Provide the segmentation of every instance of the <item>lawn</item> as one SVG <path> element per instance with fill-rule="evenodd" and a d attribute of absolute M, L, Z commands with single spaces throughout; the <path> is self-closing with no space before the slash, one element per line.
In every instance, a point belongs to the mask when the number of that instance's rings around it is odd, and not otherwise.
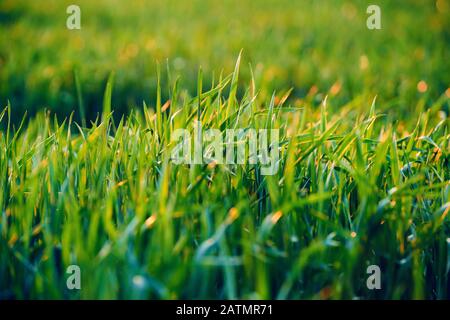
<path fill-rule="evenodd" d="M 369 30 L 366 26 L 368 1 L 247 1 L 117 1 L 76 1 L 81 9 L 81 30 L 66 29 L 66 7 L 74 1 L 47 1 L 3 0 L 0 9 L 0 299 L 386 299 L 450 299 L 450 120 L 450 5 L 448 1 L 377 1 L 382 13 L 382 30 Z M 214 129 L 224 138 L 228 129 L 277 130 L 280 140 L 268 147 L 278 155 L 276 172 L 264 175 L 263 164 L 245 159 L 243 163 L 174 163 L 173 158 L 177 130 L 184 129 L 195 137 L 198 120 L 205 130 Z M 69 290 L 67 267 L 76 264 L 81 272 L 81 290 Z M 368 267 L 375 265 L 381 270 L 380 290 L 367 287 Z M 239 137 L 231 142 L 236 148 L 247 140 Z"/>

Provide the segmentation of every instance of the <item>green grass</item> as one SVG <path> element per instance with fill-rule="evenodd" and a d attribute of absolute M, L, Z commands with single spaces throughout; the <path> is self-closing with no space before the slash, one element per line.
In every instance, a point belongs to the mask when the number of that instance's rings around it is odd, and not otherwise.
<path fill-rule="evenodd" d="M 27 127 L 10 135 L 1 134 L 0 181 L 2 188 L 0 200 L 1 211 L 0 272 L 2 297 L 19 298 L 224 298 L 448 298 L 449 224 L 447 215 L 450 207 L 448 118 L 437 122 L 440 103 L 417 117 L 415 125 L 405 128 L 386 123 L 373 105 L 366 115 L 353 113 L 351 104 L 342 107 L 338 115 L 329 116 L 325 107 L 314 113 L 310 104 L 298 109 L 271 102 L 255 105 L 250 87 L 242 100 L 221 94 L 225 85 L 232 86 L 229 76 L 210 91 L 202 93 L 199 98 L 181 99 L 174 85 L 171 107 L 165 110 L 137 112 L 115 124 L 110 117 L 111 82 L 107 86 L 103 116 L 88 129 L 80 127 L 69 118 L 62 122 L 40 113 Z M 247 164 L 243 166 L 174 165 L 169 159 L 171 150 L 170 136 L 175 128 L 191 128 L 200 106 L 203 127 L 220 128 L 226 122 L 242 128 L 264 128 L 269 123 L 281 131 L 281 160 L 278 175 L 261 176 L 256 166 Z M 82 271 L 82 290 L 73 294 L 65 288 L 65 266 L 78 263 Z M 377 263 L 382 268 L 383 290 L 372 292 L 365 287 L 366 266 Z M 2 114 L 3 122 L 11 115 L 8 107 Z"/>
<path fill-rule="evenodd" d="M 282 299 L 450 299 L 450 162 L 448 25 L 450 8 L 420 1 L 382 1 L 383 30 L 370 32 L 365 26 L 367 1 L 335 1 L 324 4 L 313 1 L 240 1 L 238 6 L 232 1 L 155 2 L 134 0 L 131 7 L 117 1 L 79 1 L 82 8 L 82 31 L 70 32 L 64 28 L 68 1 L 49 1 L 45 11 L 37 2 L 4 0 L 0 5 L 0 102 L 6 108 L 0 110 L 0 299 L 54 298 L 75 299 L 277 298 Z M 278 128 L 280 132 L 280 169 L 273 177 L 260 175 L 259 165 L 175 165 L 170 159 L 174 129 L 190 128 L 199 117 L 204 128 Z M 66 289 L 66 267 L 74 263 L 81 267 L 81 291 Z M 381 266 L 382 290 L 368 290 L 366 267 L 373 264 Z"/>

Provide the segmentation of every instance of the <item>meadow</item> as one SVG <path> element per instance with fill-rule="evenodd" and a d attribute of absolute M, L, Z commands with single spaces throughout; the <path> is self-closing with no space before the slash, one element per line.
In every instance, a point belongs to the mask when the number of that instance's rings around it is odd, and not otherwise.
<path fill-rule="evenodd" d="M 76 1 L 81 9 L 81 31 L 65 28 L 67 1 L 44 1 L 7 0 L 0 2 L 0 242 L 0 299 L 450 299 L 450 143 L 449 121 L 450 103 L 450 4 L 446 1 L 377 1 L 382 11 L 382 30 L 367 30 L 366 23 L 368 1 L 215 1 Z M 259 163 L 230 164 L 175 164 L 171 159 L 176 129 L 192 130 L 197 119 L 205 128 L 259 130 L 279 129 L 279 168 L 274 175 L 262 175 Z M 81 269 L 81 290 L 70 290 L 66 284 L 70 264 Z M 366 284 L 370 264 L 381 269 L 381 290 L 370 290 Z"/>

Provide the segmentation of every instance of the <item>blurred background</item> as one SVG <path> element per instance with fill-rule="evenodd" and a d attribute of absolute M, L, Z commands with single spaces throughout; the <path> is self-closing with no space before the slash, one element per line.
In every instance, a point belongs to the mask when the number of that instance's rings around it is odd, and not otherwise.
<path fill-rule="evenodd" d="M 399 117 L 406 117 L 408 112 L 413 112 L 418 99 L 422 99 L 425 106 L 443 96 L 450 96 L 450 4 L 448 0 L 364 1 L 260 0 L 157 1 L 137 0 L 39 0 L 0 0 L 0 104 L 3 108 L 10 99 L 16 120 L 21 118 L 26 109 L 29 115 L 45 108 L 63 117 L 75 111 L 75 118 L 79 117 L 74 79 L 74 69 L 79 74 L 86 115 L 91 120 L 100 112 L 106 79 L 111 71 L 115 71 L 113 104 L 116 114 L 128 113 L 131 108 L 141 107 L 144 100 L 151 106 L 155 104 L 156 80 L 156 61 L 160 64 L 162 72 L 163 98 L 167 99 L 169 88 L 176 77 L 180 76 L 181 86 L 189 96 L 196 93 L 198 67 L 202 66 L 205 88 L 222 73 L 231 73 L 241 48 L 243 52 L 240 82 L 245 86 L 250 82 L 250 71 L 252 67 L 260 99 L 265 99 L 275 91 L 281 94 L 293 87 L 290 103 L 299 105 L 306 97 L 318 104 L 325 94 L 329 94 L 331 103 L 338 106 L 358 97 L 368 101 L 378 94 L 380 108 Z M 368 30 L 366 26 L 368 4 L 377 4 L 381 7 L 382 30 Z M 66 29 L 66 7 L 75 3 L 81 7 L 81 30 Z"/>

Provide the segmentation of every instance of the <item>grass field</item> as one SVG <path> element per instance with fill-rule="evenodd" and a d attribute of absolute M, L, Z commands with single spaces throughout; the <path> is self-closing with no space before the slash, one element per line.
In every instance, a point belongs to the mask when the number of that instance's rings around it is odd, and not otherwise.
<path fill-rule="evenodd" d="M 382 30 L 367 30 L 366 23 L 368 1 L 136 1 L 77 1 L 82 11 L 82 30 L 66 30 L 66 7 L 73 1 L 33 1 L 0 1 L 0 104 L 0 188 L 0 299 L 238 299 L 450 299 L 450 131 L 450 3 L 446 1 L 377 1 L 382 11 Z M 191 130 L 198 119 L 206 129 L 279 129 L 279 170 L 273 175 L 261 175 L 260 165 L 174 164 L 171 157 L 175 129 Z M 81 267 L 81 290 L 69 290 L 66 285 L 68 265 Z M 381 290 L 369 290 L 366 284 L 370 264 L 381 268 Z"/>

